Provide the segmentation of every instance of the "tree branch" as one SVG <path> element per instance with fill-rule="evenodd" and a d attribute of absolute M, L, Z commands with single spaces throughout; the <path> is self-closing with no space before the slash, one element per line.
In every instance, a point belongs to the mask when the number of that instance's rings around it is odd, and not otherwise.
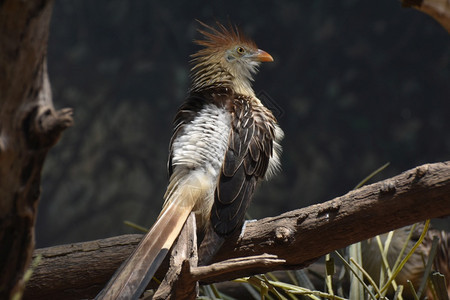
<path fill-rule="evenodd" d="M 71 110 L 54 111 L 46 63 L 47 43 L 53 0 L 24 1 L 6 0 L 0 2 L 0 201 L 0 299 L 9 299 L 22 293 L 23 287 L 22 277 L 28 267 L 34 248 L 34 226 L 40 192 L 41 169 L 48 151 L 57 141 L 62 131 L 72 124 Z"/>
<path fill-rule="evenodd" d="M 292 211 L 276 217 L 267 218 L 248 224 L 244 236 L 240 239 L 237 233 L 220 250 L 214 261 L 264 253 L 270 253 L 286 260 L 286 268 L 291 268 L 296 266 L 303 267 L 310 261 L 334 250 L 373 236 L 420 221 L 431 218 L 436 218 L 450 215 L 450 162 L 423 165 L 407 171 L 399 175 L 380 182 L 368 185 L 327 202 Z"/>
<path fill-rule="evenodd" d="M 33 272 L 32 277 L 25 287 L 24 299 L 78 299 L 95 296 L 104 286 L 109 279 L 120 265 L 132 252 L 143 236 L 139 234 L 130 234 L 121 236 L 100 240 L 57 246 L 35 250 L 33 257 L 41 257 L 42 261 Z"/>
<path fill-rule="evenodd" d="M 301 268 L 306 266 L 321 256 L 334 250 L 387 231 L 427 219 L 450 215 L 450 162 L 422 165 L 389 179 L 350 192 L 345 195 L 323 203 L 285 213 L 275 217 L 265 218 L 248 224 L 242 237 L 237 233 L 228 240 L 219 251 L 214 261 L 223 261 L 234 258 L 258 255 L 269 253 L 285 261 L 267 265 L 262 264 L 245 268 L 236 268 L 231 272 L 215 272 L 213 276 L 201 279 L 207 283 L 229 280 L 236 278 L 275 270 Z M 43 263 L 35 270 L 26 291 L 26 295 L 33 299 L 56 298 L 64 294 L 64 299 L 71 299 L 71 295 L 66 291 L 69 287 L 84 297 L 92 297 L 102 288 L 114 271 L 131 252 L 139 239 L 134 235 L 118 237 L 113 244 L 113 239 L 107 239 L 112 249 L 96 246 L 104 241 L 97 241 L 42 249 L 35 252 L 44 255 Z M 161 279 L 167 271 L 167 264 L 162 266 L 156 276 Z M 86 247 L 93 249 L 86 253 L 78 251 L 71 253 L 70 248 L 79 249 Z M 66 281 L 65 290 L 61 290 L 61 281 Z M 193 273 L 202 272 L 202 268 L 196 268 Z M 115 252 L 122 248 L 126 249 L 119 254 Z M 93 258 L 97 261 L 96 265 L 91 263 Z M 90 276 L 89 280 L 85 280 L 86 275 Z M 82 294 L 85 290 L 92 293 Z M 44 290 L 46 296 L 40 296 Z M 231 263 L 230 268 L 236 267 Z M 126 243 L 130 239 L 132 243 Z M 49 252 L 54 254 L 47 256 Z"/>

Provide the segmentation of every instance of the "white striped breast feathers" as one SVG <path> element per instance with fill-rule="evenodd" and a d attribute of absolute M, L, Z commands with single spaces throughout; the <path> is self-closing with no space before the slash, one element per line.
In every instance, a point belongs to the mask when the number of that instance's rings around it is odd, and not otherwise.
<path fill-rule="evenodd" d="M 217 107 L 216 105 L 211 104 L 205 106 L 191 122 L 185 125 L 173 142 L 172 164 L 174 168 L 184 167 L 193 170 L 203 171 L 212 177 L 214 183 L 219 174 L 228 145 L 229 134 L 231 129 L 231 114 L 224 108 Z"/>

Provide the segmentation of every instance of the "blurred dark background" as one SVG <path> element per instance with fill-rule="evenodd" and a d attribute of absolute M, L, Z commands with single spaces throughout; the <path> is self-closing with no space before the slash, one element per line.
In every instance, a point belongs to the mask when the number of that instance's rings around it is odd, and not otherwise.
<path fill-rule="evenodd" d="M 412 9 L 404 9 L 397 0 L 288 1 L 187 1 L 183 2 L 155 1 L 57 0 L 55 4 L 48 53 L 49 72 L 56 108 L 71 107 L 75 110 L 75 126 L 66 131 L 58 145 L 52 150 L 45 164 L 42 196 L 37 224 L 37 247 L 108 237 L 134 231 L 123 224 L 124 219 L 149 227 L 154 221 L 162 204 L 162 198 L 167 182 L 166 161 L 174 113 L 185 97 L 189 84 L 189 56 L 199 48 L 191 42 L 198 37 L 196 18 L 211 25 L 216 21 L 235 23 L 263 49 L 276 58 L 274 63 L 263 65 L 254 85 L 255 91 L 274 107 L 285 134 L 282 173 L 260 188 L 250 208 L 251 217 L 259 218 L 325 201 L 345 193 L 371 172 L 387 162 L 392 164 L 371 181 L 381 180 L 423 163 L 450 160 L 450 35 L 433 19 Z"/>

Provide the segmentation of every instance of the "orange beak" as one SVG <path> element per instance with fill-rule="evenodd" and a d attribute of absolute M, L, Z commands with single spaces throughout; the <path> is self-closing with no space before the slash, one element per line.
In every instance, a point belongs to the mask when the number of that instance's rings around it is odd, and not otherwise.
<path fill-rule="evenodd" d="M 268 53 L 260 49 L 258 49 L 254 55 L 255 60 L 262 62 L 270 62 L 274 61 L 273 57 Z"/>

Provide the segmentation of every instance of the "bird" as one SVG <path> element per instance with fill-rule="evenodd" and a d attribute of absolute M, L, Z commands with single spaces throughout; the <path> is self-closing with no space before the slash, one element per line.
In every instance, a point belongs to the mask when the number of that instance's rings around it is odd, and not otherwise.
<path fill-rule="evenodd" d="M 260 49 L 235 26 L 230 24 L 226 26 L 217 21 L 214 27 L 199 21 L 198 31 L 204 38 L 194 41 L 201 49 L 191 56 L 191 85 L 187 98 L 175 115 L 173 135 L 170 142 L 168 165 L 169 181 L 164 198 L 163 208 L 156 222 L 142 240 L 134 252 L 116 273 L 96 299 L 137 299 L 144 290 L 176 239 L 190 213 L 195 212 L 199 230 L 205 233 L 199 248 L 199 265 L 207 264 L 229 235 L 241 229 L 245 218 L 245 213 L 258 183 L 271 177 L 280 170 L 281 142 L 284 134 L 272 112 L 258 99 L 252 87 L 253 77 L 261 63 L 274 61 L 272 56 L 265 51 Z"/>

